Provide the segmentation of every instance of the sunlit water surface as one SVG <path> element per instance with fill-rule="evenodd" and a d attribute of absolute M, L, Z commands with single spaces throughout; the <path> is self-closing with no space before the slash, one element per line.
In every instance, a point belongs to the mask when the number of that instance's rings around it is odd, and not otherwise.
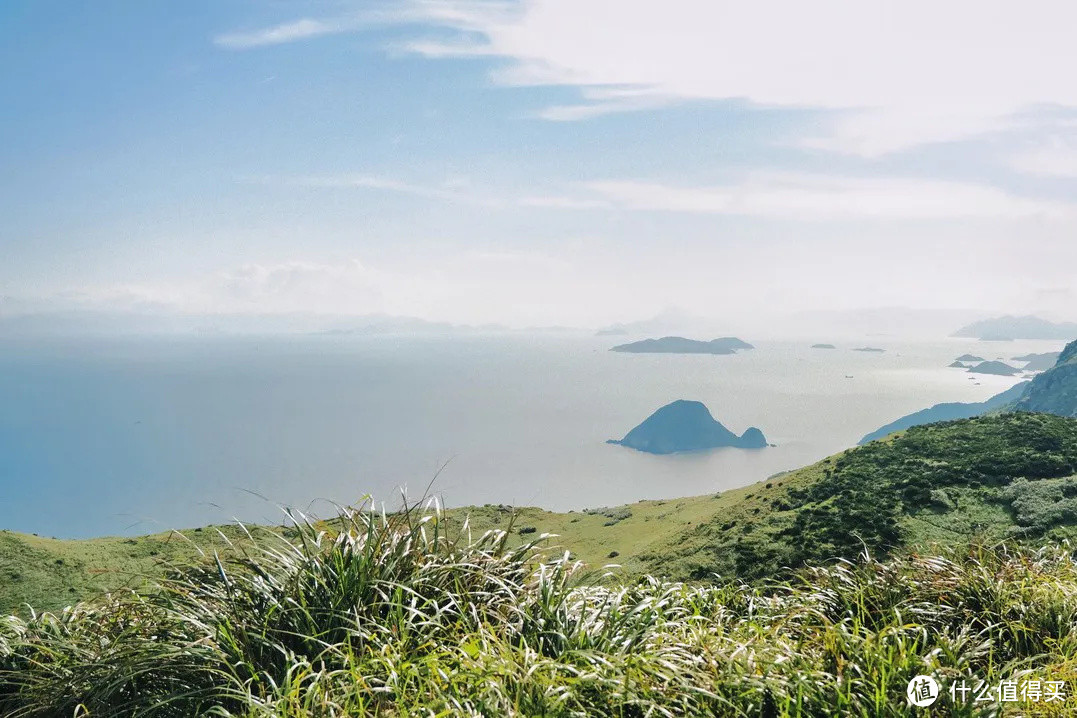
<path fill-rule="evenodd" d="M 354 503 L 366 494 L 390 501 L 404 485 L 412 498 L 422 495 L 440 468 L 431 490 L 451 506 L 478 503 L 533 505 L 562 510 L 706 493 L 743 485 L 803 465 L 853 445 L 862 435 L 899 416 L 941 401 L 980 401 L 1014 384 L 1013 378 L 971 376 L 945 366 L 966 350 L 990 358 L 1057 349 L 1056 343 L 1022 342 L 999 344 L 957 340 L 913 344 L 876 341 L 885 354 L 852 352 L 853 343 L 831 350 L 811 349 L 808 342 L 755 342 L 757 349 L 732 356 L 638 355 L 608 352 L 611 338 L 513 335 L 452 337 L 150 338 L 136 339 L 0 340 L 0 528 L 66 537 L 145 532 L 232 520 L 279 521 L 281 504 L 326 515 L 332 503 Z M 603 442 L 622 435 L 660 406 L 677 398 L 698 399 L 734 432 L 757 425 L 776 447 L 753 451 L 726 449 L 675 456 L 652 456 Z"/>

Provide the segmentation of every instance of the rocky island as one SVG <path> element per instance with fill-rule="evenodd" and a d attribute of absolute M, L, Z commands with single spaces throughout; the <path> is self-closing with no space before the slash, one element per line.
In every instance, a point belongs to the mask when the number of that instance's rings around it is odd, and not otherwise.
<path fill-rule="evenodd" d="M 669 336 L 658 339 L 648 339 L 612 347 L 609 351 L 631 353 L 668 353 L 691 354 L 711 354 L 722 355 L 733 354 L 740 350 L 749 350 L 755 347 L 735 337 L 724 337 L 706 341 L 693 340 L 677 336 Z"/>
<path fill-rule="evenodd" d="M 873 347 L 860 347 L 858 348 L 854 348 L 853 351 L 862 352 L 876 353 L 880 353 L 885 352 L 885 349 Z"/>
<path fill-rule="evenodd" d="M 1021 372 L 1020 370 L 1002 362 L 996 361 L 985 361 L 968 369 L 968 373 L 974 373 L 995 375 L 1002 376 L 1013 376 Z"/>
<path fill-rule="evenodd" d="M 697 401 L 677 400 L 660 408 L 620 440 L 611 439 L 606 443 L 617 444 L 652 454 L 668 454 L 725 447 L 752 449 L 767 447 L 767 442 L 762 432 L 754 427 L 750 427 L 739 437 L 715 420 L 705 405 Z"/>
<path fill-rule="evenodd" d="M 811 348 L 816 349 L 836 349 L 835 345 L 826 343 L 819 343 L 811 345 Z"/>

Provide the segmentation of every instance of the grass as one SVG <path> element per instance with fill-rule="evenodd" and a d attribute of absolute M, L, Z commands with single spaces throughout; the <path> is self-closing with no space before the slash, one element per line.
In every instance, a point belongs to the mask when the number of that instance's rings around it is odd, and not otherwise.
<path fill-rule="evenodd" d="M 386 716 L 680 716 L 908 715 L 904 689 L 911 676 L 927 672 L 941 680 L 1019 678 L 1072 680 L 1077 663 L 1077 568 L 1066 545 L 1030 550 L 974 545 L 937 556 L 906 554 L 883 561 L 868 557 L 806 569 L 787 580 L 751 585 L 733 581 L 695 585 L 643 577 L 609 585 L 578 582 L 579 564 L 520 538 L 511 526 L 479 534 L 435 512 L 412 510 L 386 516 L 353 509 L 329 524 L 302 524 L 287 534 L 266 532 L 205 563 L 189 567 L 147 586 L 56 612 L 8 619 L 0 625 L 0 714 L 13 718 L 234 716 L 248 718 L 375 715 Z M 999 707 L 943 701 L 935 715 L 984 716 Z M 1077 707 L 1072 699 L 1066 703 L 1020 705 L 1023 715 L 1068 715 Z"/>

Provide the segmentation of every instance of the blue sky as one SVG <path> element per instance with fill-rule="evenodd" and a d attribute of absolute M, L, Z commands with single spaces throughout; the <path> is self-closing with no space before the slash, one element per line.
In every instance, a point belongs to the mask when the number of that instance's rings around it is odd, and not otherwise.
<path fill-rule="evenodd" d="M 346 315 L 385 312 L 452 321 L 590 325 L 635 318 L 671 305 L 714 317 L 884 306 L 969 307 L 1071 318 L 1077 274 L 1077 88 L 1069 74 L 1077 59 L 1070 37 L 1077 11 L 1064 2 L 881 2 L 761 0 L 753 4 L 690 0 L 661 3 L 602 0 L 331 2 L 208 1 L 170 2 L 11 0 L 0 5 L 0 313 L 71 309 L 205 314 L 309 312 Z"/>

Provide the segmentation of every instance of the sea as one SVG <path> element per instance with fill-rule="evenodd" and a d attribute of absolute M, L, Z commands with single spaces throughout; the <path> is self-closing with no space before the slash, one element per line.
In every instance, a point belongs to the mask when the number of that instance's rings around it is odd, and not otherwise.
<path fill-rule="evenodd" d="M 1062 348 L 1062 342 L 890 341 L 883 339 L 838 343 L 836 350 L 813 349 L 809 341 L 752 341 L 756 349 L 725 356 L 615 353 L 608 350 L 619 338 L 566 333 L 407 336 L 377 335 L 0 338 L 0 528 L 63 538 L 139 534 L 234 521 L 280 523 L 288 510 L 322 517 L 369 499 L 392 510 L 402 501 L 435 498 L 447 507 L 491 503 L 569 510 L 724 491 L 800 467 L 855 445 L 863 435 L 900 416 L 943 401 L 981 401 L 1015 384 L 1016 378 L 972 375 L 946 366 L 965 351 L 991 359 Z M 758 450 L 725 449 L 658 457 L 604 442 L 622 436 L 658 408 L 676 399 L 702 400 L 720 422 L 738 434 L 755 425 L 774 446 Z M 885 352 L 852 351 L 868 343 Z"/>

